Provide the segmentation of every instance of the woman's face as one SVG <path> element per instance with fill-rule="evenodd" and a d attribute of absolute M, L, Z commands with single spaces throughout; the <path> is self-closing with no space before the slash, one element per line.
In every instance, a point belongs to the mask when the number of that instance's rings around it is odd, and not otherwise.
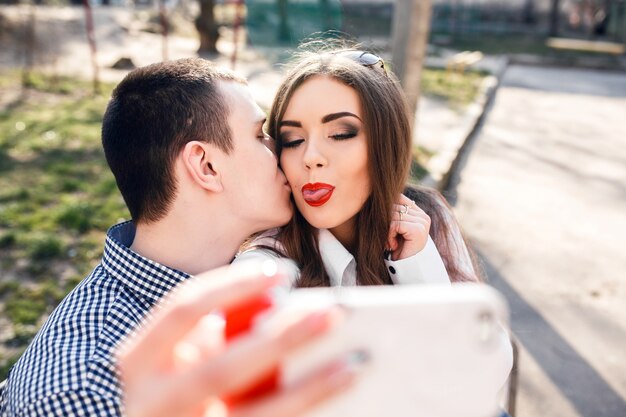
<path fill-rule="evenodd" d="M 280 164 L 290 184 L 297 207 L 308 222 L 316 228 L 325 228 L 335 232 L 353 234 L 355 217 L 370 195 L 371 185 L 368 170 L 367 138 L 365 133 L 360 100 L 355 90 L 329 77 L 315 76 L 305 82 L 295 91 L 279 124 L 282 149 Z"/>

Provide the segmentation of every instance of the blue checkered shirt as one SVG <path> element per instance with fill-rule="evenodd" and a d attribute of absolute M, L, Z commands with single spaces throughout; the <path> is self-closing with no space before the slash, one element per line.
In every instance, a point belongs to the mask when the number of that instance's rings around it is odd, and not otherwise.
<path fill-rule="evenodd" d="M 102 262 L 62 302 L 54 311 L 10 373 L 0 401 L 0 417 L 51 416 L 122 416 L 121 392 L 113 359 L 115 349 L 124 338 L 138 326 L 154 304 L 174 287 L 189 276 L 140 256 L 129 249 L 136 233 L 133 223 L 127 222 L 112 227 L 107 234 Z"/>

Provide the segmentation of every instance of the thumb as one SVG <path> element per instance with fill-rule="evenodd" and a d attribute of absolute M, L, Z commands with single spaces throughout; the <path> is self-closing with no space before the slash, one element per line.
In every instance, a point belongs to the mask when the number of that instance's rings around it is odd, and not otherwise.
<path fill-rule="evenodd" d="M 397 238 L 398 234 L 397 232 L 392 225 L 390 228 L 387 240 L 387 248 L 389 248 L 392 252 L 396 250 L 398 246 L 399 243 Z"/>

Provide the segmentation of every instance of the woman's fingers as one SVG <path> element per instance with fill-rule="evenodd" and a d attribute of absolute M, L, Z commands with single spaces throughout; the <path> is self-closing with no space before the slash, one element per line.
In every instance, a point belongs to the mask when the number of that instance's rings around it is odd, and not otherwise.
<path fill-rule="evenodd" d="M 231 307 L 253 297 L 261 295 L 268 289 L 280 283 L 283 279 L 277 271 L 276 263 L 267 260 L 263 265 L 256 262 L 236 264 L 198 275 L 181 285 L 166 302 L 164 306 L 138 336 L 128 341 L 118 354 L 118 360 L 124 379 L 130 382 L 133 378 L 143 376 L 170 360 L 175 347 L 198 323 L 205 316 L 215 310 Z"/>
<path fill-rule="evenodd" d="M 394 204 L 387 242 L 387 247 L 392 251 L 392 259 L 402 259 L 415 254 L 421 250 L 426 244 L 430 227 L 431 221 L 430 217 L 413 202 L 405 196 L 401 195 L 399 200 L 399 204 Z"/>
<path fill-rule="evenodd" d="M 224 337 L 225 321 L 222 315 L 216 314 L 209 314 L 200 319 L 198 323 L 174 349 L 173 355 L 173 359 L 176 369 L 183 369 L 188 366 L 194 366 L 200 361 L 207 360 L 214 356 L 223 350 L 226 342 Z"/>
<path fill-rule="evenodd" d="M 396 202 L 396 204 L 401 205 L 407 205 L 410 207 L 418 207 L 416 203 L 412 200 L 406 196 L 402 194 L 400 194 Z"/>
<path fill-rule="evenodd" d="M 412 240 L 418 238 L 425 238 L 430 229 L 430 218 L 427 216 L 407 214 L 401 216 L 397 213 L 392 216 L 389 233 L 391 238 L 401 235 L 407 240 Z"/>
<path fill-rule="evenodd" d="M 229 417 L 290 417 L 303 414 L 318 403 L 345 390 L 351 386 L 362 367 L 352 361 L 351 355 L 330 364 L 301 381 L 297 385 L 281 391 L 273 395 L 243 406 L 239 407 L 231 413 Z"/>
<path fill-rule="evenodd" d="M 406 221 L 392 220 L 390 227 L 389 235 L 387 241 L 387 247 L 393 252 L 406 246 L 411 245 L 408 249 L 417 253 L 424 247 L 427 241 L 430 228 L 430 224 L 424 220 L 418 219 L 412 222 Z"/>
<path fill-rule="evenodd" d="M 261 294 L 280 282 L 275 271 L 259 272 L 258 266 L 222 269 L 199 277 L 194 283 L 186 283 L 155 316 L 154 321 L 143 329 L 141 335 L 123 349 L 118 363 L 123 384 L 126 388 L 125 399 L 128 415 L 140 417 L 192 416 L 205 414 L 201 408 L 223 404 L 217 398 L 235 395 L 248 389 L 276 368 L 287 354 L 317 337 L 342 321 L 343 312 L 339 309 L 304 312 L 298 315 L 278 311 L 250 331 L 225 344 L 220 339 L 209 343 L 201 339 L 203 335 L 221 334 L 223 325 L 219 318 L 206 314 L 217 309 L 228 309 Z M 266 397 L 267 403 L 257 403 L 259 410 L 269 409 L 267 404 L 281 405 L 285 411 L 303 409 L 317 399 L 322 398 L 349 382 L 351 376 L 336 376 L 337 382 L 334 389 L 330 389 L 314 377 L 308 384 L 294 388 L 292 399 L 279 392 Z M 240 405 L 232 404 L 231 413 Z"/>
<path fill-rule="evenodd" d="M 341 320 L 343 313 L 337 309 L 327 311 L 320 311 L 295 318 L 277 315 L 259 331 L 254 331 L 235 340 L 221 353 L 205 363 L 201 363 L 176 379 L 176 384 L 185 388 L 177 392 L 176 408 L 191 406 L 210 396 L 227 396 L 244 391 L 275 368 L 286 354 L 330 329 Z"/>
<path fill-rule="evenodd" d="M 403 215 L 408 214 L 428 216 L 423 210 L 413 203 L 412 205 L 410 204 L 394 204 L 392 214 L 398 214 L 402 213 Z"/>

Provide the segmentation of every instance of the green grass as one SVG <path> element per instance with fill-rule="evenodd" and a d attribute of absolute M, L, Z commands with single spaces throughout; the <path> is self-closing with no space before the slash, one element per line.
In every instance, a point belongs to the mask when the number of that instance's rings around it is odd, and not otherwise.
<path fill-rule="evenodd" d="M 23 330 L 23 326 L 39 324 L 38 322 L 49 309 L 59 303 L 66 294 L 66 289 L 64 285 L 60 285 L 56 280 L 50 279 L 43 282 L 33 285 L 26 286 L 22 285 L 11 287 L 5 290 L 7 294 L 6 301 L 4 305 L 4 309 L 7 316 L 14 325 L 14 331 L 21 329 Z"/>
<path fill-rule="evenodd" d="M 429 159 L 433 156 L 433 152 L 421 146 L 414 146 L 412 153 L 412 158 L 410 170 L 409 175 L 409 182 L 413 184 L 419 184 L 424 177 L 429 173 L 428 169 L 426 167 Z"/>
<path fill-rule="evenodd" d="M 0 282 L 0 301 L 3 305 L 2 313 L 13 322 L 13 338 L 2 341 L 12 354 L 0 358 L 0 379 L 4 378 L 10 365 L 31 339 L 44 318 L 77 283 L 93 268 L 100 259 L 106 228 L 129 215 L 105 161 L 100 141 L 100 133 L 102 116 L 113 86 L 104 84 L 100 95 L 93 95 L 92 83 L 61 77 L 54 78 L 31 72 L 21 96 L 0 111 L 0 227 L 0 270 L 10 279 Z M 20 85 L 22 78 L 17 72 L 0 73 L 0 91 Z"/>
<path fill-rule="evenodd" d="M 0 357 L 0 374 L 4 380 L 8 374 L 8 373 L 13 365 L 17 360 L 21 354 L 22 350 L 19 355 L 13 355 L 7 358 L 3 357 Z"/>
<path fill-rule="evenodd" d="M 422 94 L 433 97 L 437 97 L 446 100 L 452 107 L 461 108 L 472 102 L 479 93 L 481 84 L 487 74 L 479 71 L 467 71 L 463 73 L 449 72 L 443 69 L 439 69 L 425 68 L 422 73 Z"/>

